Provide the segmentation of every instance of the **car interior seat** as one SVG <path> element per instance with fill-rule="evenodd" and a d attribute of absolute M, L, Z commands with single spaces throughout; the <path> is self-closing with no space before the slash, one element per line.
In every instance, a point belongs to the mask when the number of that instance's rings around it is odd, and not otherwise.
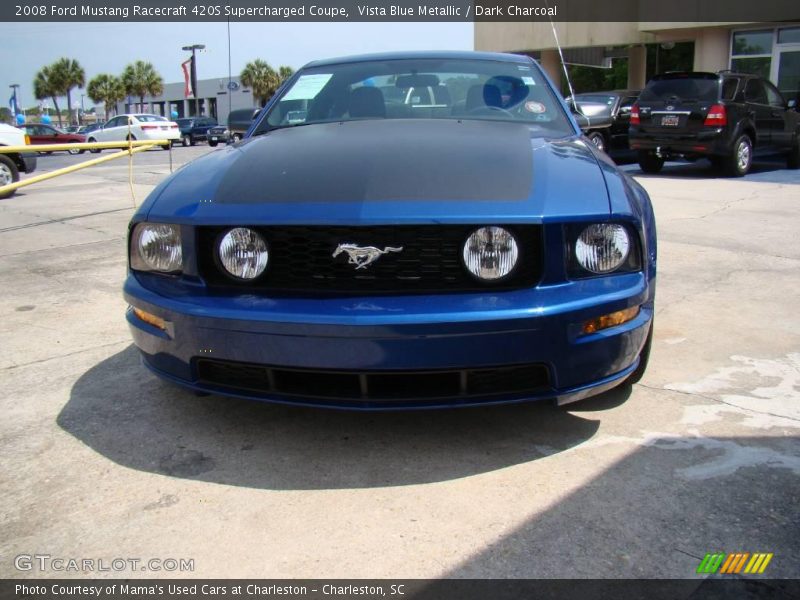
<path fill-rule="evenodd" d="M 350 100 L 349 113 L 351 117 L 360 118 L 386 118 L 386 108 L 383 94 L 379 88 L 367 86 L 354 88 L 351 93 Z"/>

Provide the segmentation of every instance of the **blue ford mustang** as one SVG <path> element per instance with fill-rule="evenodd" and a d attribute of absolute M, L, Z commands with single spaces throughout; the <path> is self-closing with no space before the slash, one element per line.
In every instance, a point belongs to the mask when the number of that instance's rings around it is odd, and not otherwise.
<path fill-rule="evenodd" d="M 197 391 L 294 404 L 360 409 L 428 408 L 551 399 L 567 404 L 642 376 L 651 344 L 656 270 L 656 233 L 651 203 L 645 191 L 583 137 L 570 113 L 536 62 L 523 56 L 463 52 L 383 54 L 312 62 L 285 83 L 252 125 L 244 141 L 195 160 L 159 184 L 132 219 L 129 232 L 129 272 L 124 288 L 129 326 L 146 365 L 159 376 Z"/>

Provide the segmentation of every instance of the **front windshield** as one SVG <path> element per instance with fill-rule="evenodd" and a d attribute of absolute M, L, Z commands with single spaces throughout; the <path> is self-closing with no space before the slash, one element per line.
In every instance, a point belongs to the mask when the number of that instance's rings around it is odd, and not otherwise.
<path fill-rule="evenodd" d="M 280 127 L 369 119 L 489 119 L 524 122 L 541 127 L 542 135 L 568 135 L 573 133 L 565 113 L 556 97 L 551 93 L 537 67 L 531 63 L 462 59 L 403 59 L 337 64 L 304 69 L 270 109 L 266 119 L 261 121 L 255 131 L 255 135 Z"/>

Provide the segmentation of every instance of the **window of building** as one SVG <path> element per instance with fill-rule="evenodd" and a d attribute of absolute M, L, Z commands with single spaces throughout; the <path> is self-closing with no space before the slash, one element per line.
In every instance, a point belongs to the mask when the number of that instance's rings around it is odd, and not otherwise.
<path fill-rule="evenodd" d="M 789 28 L 782 29 L 778 31 L 778 43 L 781 44 L 800 43 L 800 27 L 795 27 Z"/>
<path fill-rule="evenodd" d="M 765 78 L 769 78 L 771 73 L 774 30 L 760 30 L 758 31 L 740 31 L 733 34 L 731 67 L 733 71 L 756 74 Z"/>

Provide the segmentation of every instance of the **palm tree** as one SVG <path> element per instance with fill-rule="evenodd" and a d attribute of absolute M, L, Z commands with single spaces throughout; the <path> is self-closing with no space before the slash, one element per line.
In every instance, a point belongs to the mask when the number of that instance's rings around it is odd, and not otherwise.
<path fill-rule="evenodd" d="M 256 59 L 246 64 L 240 75 L 242 84 L 252 89 L 253 95 L 263 107 L 270 98 L 280 86 L 281 80 L 280 76 L 267 62 L 260 59 Z"/>
<path fill-rule="evenodd" d="M 281 83 L 282 83 L 289 78 L 294 74 L 294 70 L 288 66 L 280 66 L 278 72 Z"/>
<path fill-rule="evenodd" d="M 61 113 L 58 107 L 58 103 L 57 99 L 63 88 L 63 84 L 58 78 L 59 74 L 53 70 L 52 66 L 45 66 L 36 73 L 33 84 L 34 91 L 34 95 L 37 100 L 44 100 L 48 98 L 52 99 L 57 116 L 58 114 L 59 128 L 62 124 Z"/>
<path fill-rule="evenodd" d="M 90 80 L 87 87 L 87 91 L 90 98 L 94 103 L 104 103 L 105 109 L 105 120 L 109 120 L 109 106 L 114 105 L 125 97 L 125 89 L 120 79 L 112 75 L 106 74 L 100 74 Z"/>
<path fill-rule="evenodd" d="M 72 114 L 71 91 L 74 87 L 81 88 L 85 85 L 85 72 L 77 60 L 66 58 L 61 58 L 52 65 L 51 67 L 56 76 L 57 81 L 60 85 L 60 95 L 66 95 L 68 106 L 68 121 L 72 124 Z"/>
<path fill-rule="evenodd" d="M 155 69 L 152 63 L 139 60 L 126 66 L 121 77 L 124 88 L 126 94 L 139 97 L 140 103 L 139 108 L 143 111 L 144 99 L 145 95 L 155 96 L 163 93 L 164 85 L 163 79 Z"/>

